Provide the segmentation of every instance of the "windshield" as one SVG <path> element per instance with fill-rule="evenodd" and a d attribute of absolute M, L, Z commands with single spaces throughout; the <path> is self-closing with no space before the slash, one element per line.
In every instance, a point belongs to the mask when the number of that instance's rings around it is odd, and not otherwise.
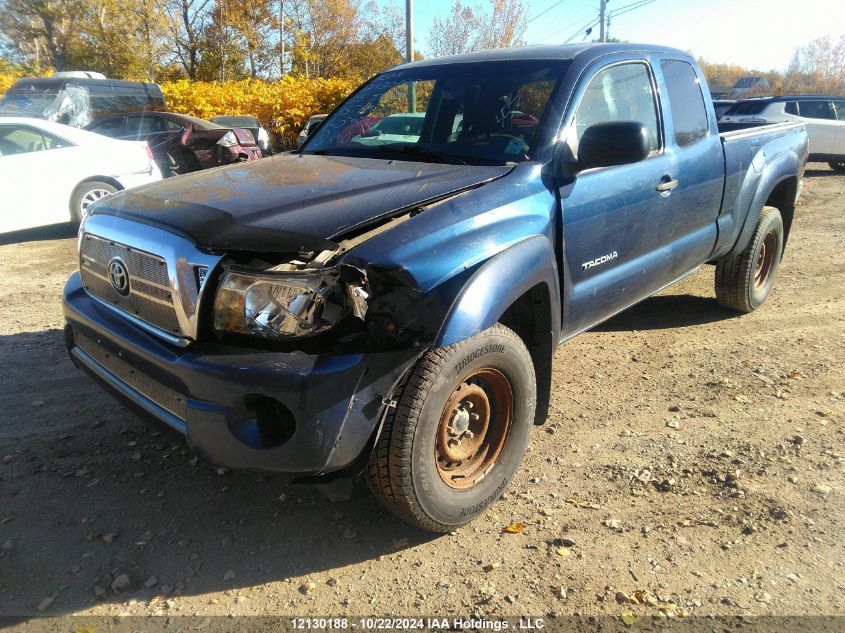
<path fill-rule="evenodd" d="M 0 102 L 0 111 L 9 114 L 15 114 L 39 118 L 43 118 L 46 110 L 52 106 L 64 86 L 58 83 L 48 86 L 40 86 L 30 83 L 19 82 L 4 94 Z"/>
<path fill-rule="evenodd" d="M 387 154 L 396 159 L 481 164 L 503 164 L 529 160 L 547 123 L 545 115 L 551 98 L 569 62 L 556 60 L 526 60 L 425 66 L 391 71 L 375 77 L 334 111 L 318 129 L 303 148 L 303 153 L 374 157 L 382 158 Z"/>

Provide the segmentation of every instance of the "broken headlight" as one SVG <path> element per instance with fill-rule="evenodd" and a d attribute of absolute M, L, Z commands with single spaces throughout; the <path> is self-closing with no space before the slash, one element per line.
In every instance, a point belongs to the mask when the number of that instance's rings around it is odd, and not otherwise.
<path fill-rule="evenodd" d="M 317 334 L 333 326 L 350 312 L 342 295 L 336 294 L 339 274 L 335 269 L 308 270 L 280 273 L 247 271 L 230 269 L 223 277 L 215 298 L 213 322 L 215 331 L 219 333 L 247 334 L 280 339 Z"/>

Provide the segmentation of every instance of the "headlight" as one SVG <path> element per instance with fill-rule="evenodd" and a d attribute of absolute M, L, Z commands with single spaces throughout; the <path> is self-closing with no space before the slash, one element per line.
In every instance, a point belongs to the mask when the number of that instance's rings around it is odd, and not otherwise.
<path fill-rule="evenodd" d="M 228 131 L 221 139 L 216 142 L 223 147 L 232 147 L 238 145 L 239 143 L 238 139 L 233 131 Z"/>
<path fill-rule="evenodd" d="M 214 329 L 219 333 L 248 334 L 281 339 L 318 333 L 331 327 L 351 311 L 343 305 L 344 299 L 334 294 L 338 273 L 335 269 L 278 273 L 258 273 L 232 269 L 223 278 L 215 299 L 214 312 Z"/>

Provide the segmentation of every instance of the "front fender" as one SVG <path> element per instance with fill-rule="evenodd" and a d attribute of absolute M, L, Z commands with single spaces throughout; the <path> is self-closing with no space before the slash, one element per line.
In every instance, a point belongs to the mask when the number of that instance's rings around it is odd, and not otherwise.
<path fill-rule="evenodd" d="M 464 286 L 451 307 L 435 340 L 435 347 L 443 347 L 465 339 L 494 325 L 501 317 L 510 305 L 531 289 L 539 284 L 546 284 L 551 302 L 551 325 L 554 342 L 559 341 L 560 325 L 560 300 L 559 279 L 554 246 L 546 235 L 535 235 L 520 241 L 497 254 L 481 265 Z"/>

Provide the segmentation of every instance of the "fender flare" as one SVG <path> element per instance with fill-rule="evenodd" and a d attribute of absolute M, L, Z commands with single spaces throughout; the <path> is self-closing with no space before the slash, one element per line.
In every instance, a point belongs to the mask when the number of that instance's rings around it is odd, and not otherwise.
<path fill-rule="evenodd" d="M 515 243 L 484 262 L 465 284 L 452 305 L 434 342 L 434 347 L 443 347 L 465 339 L 494 325 L 511 305 L 527 292 L 539 284 L 546 284 L 549 294 L 551 313 L 551 332 L 555 344 L 559 340 L 561 302 L 557 261 L 554 245 L 546 235 L 535 235 Z"/>
<path fill-rule="evenodd" d="M 767 164 L 760 179 L 755 193 L 748 207 L 744 223 L 732 248 L 724 257 L 732 257 L 743 251 L 751 240 L 762 210 L 774 190 L 783 182 L 801 173 L 802 169 L 799 157 L 792 151 L 779 156 L 771 163 Z"/>

